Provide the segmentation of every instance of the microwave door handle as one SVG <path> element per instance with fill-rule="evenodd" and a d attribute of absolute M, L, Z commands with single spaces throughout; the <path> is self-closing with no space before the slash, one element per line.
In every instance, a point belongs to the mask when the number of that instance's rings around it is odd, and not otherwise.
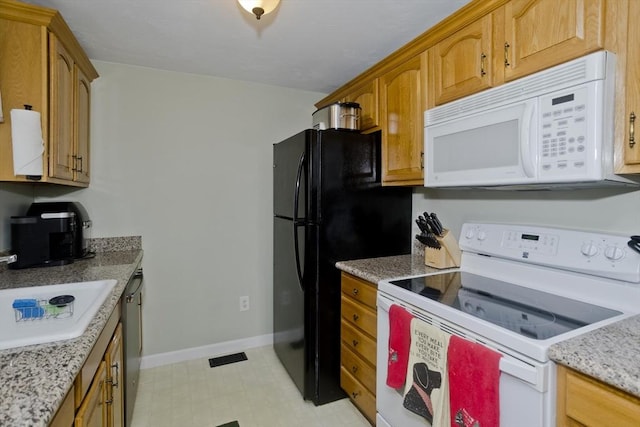
<path fill-rule="evenodd" d="M 526 102 L 522 119 L 520 141 L 521 141 L 520 150 L 522 166 L 526 177 L 531 178 L 535 178 L 535 166 L 534 162 L 537 163 L 536 152 L 534 151 L 536 146 L 533 142 L 536 134 L 535 116 L 537 108 L 536 102 Z"/>

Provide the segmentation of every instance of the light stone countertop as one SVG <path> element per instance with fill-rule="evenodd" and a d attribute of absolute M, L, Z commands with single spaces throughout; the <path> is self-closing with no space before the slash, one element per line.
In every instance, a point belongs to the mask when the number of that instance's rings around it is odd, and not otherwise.
<path fill-rule="evenodd" d="M 549 356 L 552 360 L 569 367 L 636 396 L 640 398 L 640 314 L 553 345 L 550 349 Z"/>
<path fill-rule="evenodd" d="M 636 396 L 640 397 L 640 315 L 638 315 L 567 340 L 552 346 L 549 352 L 549 357 L 556 362 L 562 364 Z M 430 273 L 440 271 L 424 265 L 424 255 L 421 253 L 413 255 L 406 255 L 338 262 L 336 268 L 373 283 L 390 278 Z"/>
<path fill-rule="evenodd" d="M 413 276 L 436 272 L 443 271 L 426 266 L 424 262 L 424 254 L 416 254 L 414 255 L 404 255 L 336 262 L 336 267 L 341 270 L 368 281 L 376 284 L 381 280 L 407 276 Z"/>
<path fill-rule="evenodd" d="M 105 243 L 106 248 L 118 251 L 97 253 L 94 258 L 76 261 L 65 266 L 13 270 L 5 269 L 0 270 L 0 289 L 108 279 L 117 279 L 116 285 L 83 334 L 77 338 L 51 343 L 0 350 L 0 426 L 27 427 L 47 426 L 65 397 L 117 303 L 129 279 L 142 259 L 141 238 L 93 239 L 97 242 Z"/>

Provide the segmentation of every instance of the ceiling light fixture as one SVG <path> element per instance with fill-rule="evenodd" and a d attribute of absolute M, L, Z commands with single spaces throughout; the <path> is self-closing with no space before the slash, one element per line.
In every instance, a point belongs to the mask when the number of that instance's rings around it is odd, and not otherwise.
<path fill-rule="evenodd" d="M 247 11 L 254 14 L 259 21 L 262 15 L 268 14 L 274 10 L 279 4 L 280 0 L 238 0 L 239 4 Z"/>

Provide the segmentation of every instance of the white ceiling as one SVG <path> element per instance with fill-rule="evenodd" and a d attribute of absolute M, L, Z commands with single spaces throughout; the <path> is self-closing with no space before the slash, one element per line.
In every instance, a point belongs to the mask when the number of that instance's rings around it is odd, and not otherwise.
<path fill-rule="evenodd" d="M 26 0 L 33 3 L 59 10 L 91 59 L 242 80 L 325 93 L 331 92 L 422 33 L 470 0 L 283 0 L 275 11 L 258 21 L 238 5 L 236 0 Z"/>

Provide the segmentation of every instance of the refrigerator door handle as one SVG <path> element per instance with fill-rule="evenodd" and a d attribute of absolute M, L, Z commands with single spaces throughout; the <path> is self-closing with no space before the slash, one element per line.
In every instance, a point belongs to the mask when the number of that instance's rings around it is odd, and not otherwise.
<path fill-rule="evenodd" d="M 301 267 L 300 262 L 299 250 L 298 237 L 298 227 L 303 224 L 296 224 L 295 221 L 293 225 L 294 237 L 295 259 L 298 280 L 300 288 L 304 292 L 303 276 Z"/>
<path fill-rule="evenodd" d="M 292 218 L 295 225 L 298 225 L 299 221 L 298 215 L 299 201 L 300 186 L 303 168 L 304 166 L 305 156 L 304 152 L 300 157 L 298 166 L 296 179 L 294 191 L 294 199 L 293 214 Z"/>
<path fill-rule="evenodd" d="M 304 221 L 299 220 L 298 217 L 299 198 L 301 178 L 305 159 L 305 155 L 303 152 L 300 157 L 297 172 L 294 194 L 293 230 L 294 234 L 294 243 L 296 267 L 299 284 L 302 291 L 304 292 L 303 275 L 300 263 L 300 259 L 298 239 L 298 227 L 305 225 Z"/>

